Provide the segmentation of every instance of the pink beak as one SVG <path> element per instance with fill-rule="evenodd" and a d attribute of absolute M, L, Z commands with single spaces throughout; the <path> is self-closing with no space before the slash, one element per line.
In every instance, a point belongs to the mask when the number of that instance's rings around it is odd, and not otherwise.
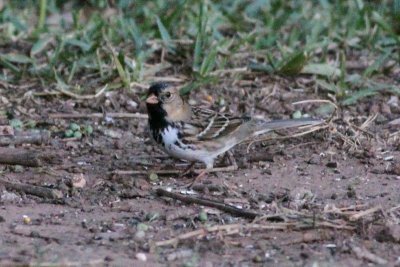
<path fill-rule="evenodd" d="M 152 94 L 146 99 L 146 103 L 151 104 L 155 104 L 159 103 L 159 101 L 157 97 L 158 96 L 156 96 L 153 94 Z"/>

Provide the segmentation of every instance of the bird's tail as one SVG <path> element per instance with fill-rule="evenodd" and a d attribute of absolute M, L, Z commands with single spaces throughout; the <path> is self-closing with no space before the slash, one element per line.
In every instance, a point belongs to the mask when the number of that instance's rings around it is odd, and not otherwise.
<path fill-rule="evenodd" d="M 281 120 L 267 121 L 257 120 L 254 122 L 258 125 L 254 128 L 257 129 L 253 132 L 253 136 L 264 134 L 270 131 L 283 129 L 296 127 L 307 126 L 311 126 L 321 124 L 324 122 L 323 120 L 310 118 L 302 118 L 300 119 L 291 119 Z"/>

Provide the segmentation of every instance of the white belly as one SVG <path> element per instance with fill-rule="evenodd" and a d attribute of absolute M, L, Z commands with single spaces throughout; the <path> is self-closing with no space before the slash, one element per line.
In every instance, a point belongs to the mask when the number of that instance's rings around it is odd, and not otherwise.
<path fill-rule="evenodd" d="M 219 149 L 215 151 L 199 150 L 194 151 L 194 147 L 190 145 L 181 142 L 178 137 L 178 129 L 169 126 L 161 133 L 164 143 L 164 149 L 166 153 L 176 158 L 183 159 L 191 162 L 198 161 L 205 163 L 208 167 L 212 167 L 213 162 L 215 158 L 219 155 L 223 153 L 230 148 Z"/>

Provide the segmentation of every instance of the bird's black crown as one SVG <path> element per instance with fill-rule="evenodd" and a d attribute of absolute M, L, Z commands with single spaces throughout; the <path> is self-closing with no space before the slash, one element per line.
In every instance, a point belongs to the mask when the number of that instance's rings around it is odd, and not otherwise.
<path fill-rule="evenodd" d="M 156 84 L 152 84 L 148 90 L 148 95 L 155 94 L 153 95 L 159 96 L 160 92 L 165 89 L 169 87 L 169 84 L 165 83 L 154 83 Z"/>

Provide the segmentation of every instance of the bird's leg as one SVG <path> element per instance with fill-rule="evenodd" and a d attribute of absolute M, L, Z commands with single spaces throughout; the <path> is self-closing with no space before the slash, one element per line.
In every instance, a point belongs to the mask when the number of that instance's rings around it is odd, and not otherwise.
<path fill-rule="evenodd" d="M 181 178 L 191 172 L 196 162 L 191 162 L 189 166 L 179 175 L 179 178 Z"/>
<path fill-rule="evenodd" d="M 196 176 L 192 182 L 185 186 L 186 187 L 191 189 L 194 184 L 198 182 L 201 178 L 207 175 L 209 171 L 213 169 L 213 163 L 209 163 L 207 164 L 206 165 L 206 169 L 201 170 L 201 172 Z"/>
<path fill-rule="evenodd" d="M 187 187 L 191 189 L 193 186 L 195 184 L 203 177 L 207 175 L 208 172 L 207 169 L 203 169 L 194 179 L 192 182 L 187 185 Z"/>
<path fill-rule="evenodd" d="M 227 151 L 226 154 L 226 156 L 230 164 L 231 165 L 226 167 L 231 167 L 232 169 L 232 166 L 234 170 L 237 170 L 238 168 L 238 166 L 232 152 L 231 151 Z"/>

